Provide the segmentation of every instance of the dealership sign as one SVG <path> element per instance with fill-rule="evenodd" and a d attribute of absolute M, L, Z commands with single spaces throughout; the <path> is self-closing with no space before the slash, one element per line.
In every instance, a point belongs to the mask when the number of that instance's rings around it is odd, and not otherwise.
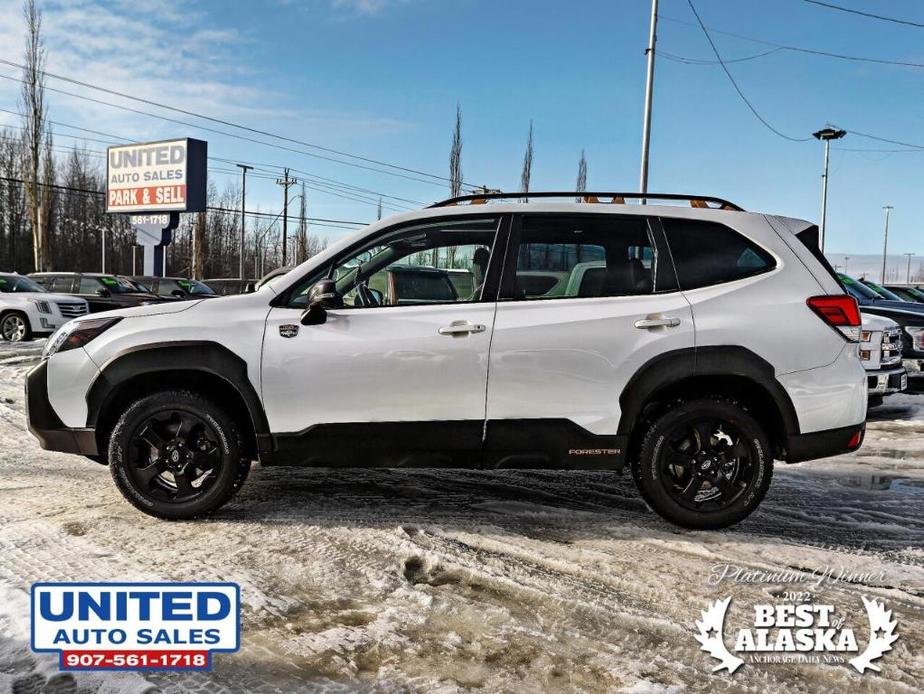
<path fill-rule="evenodd" d="M 31 597 L 32 651 L 59 653 L 61 669 L 210 669 L 213 652 L 232 652 L 239 649 L 240 625 L 240 588 L 234 583 L 38 583 L 33 585 Z"/>
<path fill-rule="evenodd" d="M 185 138 L 176 140 L 134 144 L 109 147 L 107 151 L 107 213 L 165 212 L 200 212 L 206 209 L 207 143 L 201 140 Z"/>

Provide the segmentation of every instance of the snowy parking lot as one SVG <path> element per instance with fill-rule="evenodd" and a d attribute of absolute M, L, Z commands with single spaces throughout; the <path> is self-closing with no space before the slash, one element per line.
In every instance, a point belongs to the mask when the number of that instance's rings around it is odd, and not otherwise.
<path fill-rule="evenodd" d="M 898 395 L 871 412 L 866 445 L 856 454 L 791 466 L 777 465 L 769 495 L 758 511 L 742 524 L 725 532 L 688 532 L 670 526 L 645 508 L 629 478 L 602 472 L 256 469 L 237 499 L 208 521 L 169 524 L 141 515 L 120 498 L 105 467 L 80 458 L 42 451 L 25 428 L 23 375 L 39 359 L 40 343 L 13 345 L 0 343 L 0 691 L 31 692 L 556 691 L 680 692 L 685 691 L 921 691 L 924 664 L 924 395 Z M 28 588 L 39 580 L 233 581 L 240 584 L 243 604 L 242 650 L 218 656 L 212 673 L 58 674 L 56 658 L 29 651 Z M 832 603 L 855 623 L 861 645 L 869 639 L 861 596 L 880 598 L 893 612 L 900 636 L 875 672 L 860 674 L 846 665 L 749 664 L 732 675 L 710 672 L 716 664 L 694 639 L 695 621 L 713 599 L 733 597 L 727 623 L 744 625 L 750 605 L 775 598 L 791 585 L 710 580 L 715 567 L 725 565 L 756 570 L 848 574 L 847 579 L 810 587 L 816 599 Z"/>

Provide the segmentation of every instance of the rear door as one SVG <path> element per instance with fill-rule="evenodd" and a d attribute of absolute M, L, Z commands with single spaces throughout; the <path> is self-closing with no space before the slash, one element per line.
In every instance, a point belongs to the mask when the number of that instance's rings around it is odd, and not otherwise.
<path fill-rule="evenodd" d="M 690 305 L 678 290 L 675 274 L 661 242 L 660 229 L 645 217 L 613 214 L 534 214 L 525 214 L 516 219 L 506 257 L 490 355 L 486 447 L 488 465 L 515 465 L 519 456 L 523 465 L 548 463 L 606 467 L 615 464 L 616 451 L 607 444 L 616 435 L 621 413 L 619 398 L 628 381 L 646 362 L 668 351 L 689 348 L 694 346 L 694 329 Z"/>

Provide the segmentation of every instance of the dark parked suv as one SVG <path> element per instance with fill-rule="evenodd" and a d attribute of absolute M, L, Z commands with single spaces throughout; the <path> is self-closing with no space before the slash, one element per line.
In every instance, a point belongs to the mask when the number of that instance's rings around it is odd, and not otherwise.
<path fill-rule="evenodd" d="M 176 277 L 131 276 L 130 279 L 148 289 L 153 293 L 168 299 L 191 299 L 214 298 L 218 295 L 205 283 L 191 279 Z"/>
<path fill-rule="evenodd" d="M 87 302 L 91 313 L 163 302 L 163 298 L 155 294 L 143 291 L 124 277 L 98 273 L 45 272 L 28 275 L 49 291 L 60 294 L 70 294 L 84 298 Z"/>

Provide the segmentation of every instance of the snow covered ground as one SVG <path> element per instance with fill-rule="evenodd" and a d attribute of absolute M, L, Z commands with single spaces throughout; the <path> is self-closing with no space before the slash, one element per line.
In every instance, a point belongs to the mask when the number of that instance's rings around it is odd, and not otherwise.
<path fill-rule="evenodd" d="M 665 524 L 643 506 L 630 480 L 599 472 L 353 471 L 257 468 L 237 499 L 211 520 L 192 523 L 162 523 L 138 513 L 118 496 L 106 468 L 80 458 L 41 451 L 24 427 L 22 377 L 39 356 L 40 345 L 0 345 L 0 692 L 105 692 L 578 691 L 675 692 L 688 691 L 815 692 L 819 691 L 920 692 L 924 673 L 924 396 L 896 396 L 872 413 L 867 442 L 858 454 L 776 469 L 770 493 L 757 514 L 726 532 L 686 532 Z M 244 608 L 241 652 L 216 655 L 213 673 L 60 674 L 53 656 L 35 656 L 28 649 L 28 587 L 37 580 L 208 580 L 240 583 Z M 715 664 L 694 639 L 694 623 L 711 600 L 734 596 L 726 626 L 744 626 L 751 604 L 772 601 L 788 584 L 709 583 L 713 567 L 726 564 L 748 569 L 869 572 L 883 575 L 813 588 L 815 599 L 832 603 L 856 624 L 862 649 L 868 637 L 860 596 L 877 597 L 895 612 L 900 638 L 880 662 L 883 672 L 860 675 L 844 665 L 746 665 L 733 675 L 710 673 Z"/>

